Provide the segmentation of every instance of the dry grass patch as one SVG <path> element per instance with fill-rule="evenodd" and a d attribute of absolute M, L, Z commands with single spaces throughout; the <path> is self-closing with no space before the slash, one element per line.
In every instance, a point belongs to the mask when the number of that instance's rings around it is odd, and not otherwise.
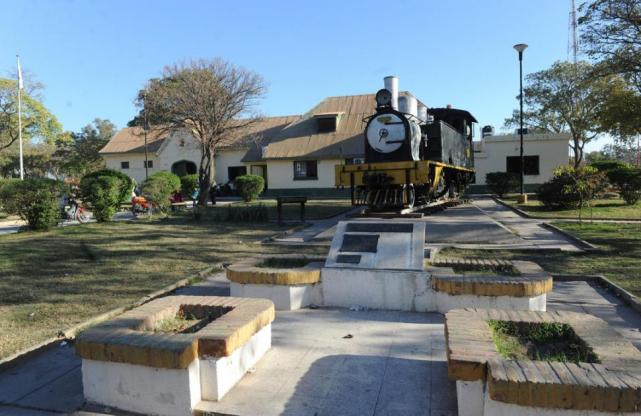
<path fill-rule="evenodd" d="M 288 252 L 291 248 L 256 244 L 262 239 L 285 229 L 274 224 L 197 223 L 187 218 L 174 217 L 163 220 L 93 224 L 55 229 L 47 233 L 29 232 L 0 236 L 0 354 L 0 359 L 56 335 L 60 331 L 114 308 L 126 305 L 147 294 L 195 273 L 218 262 L 228 262 L 261 254 L 280 254 Z M 296 252 L 306 253 L 305 248 L 297 247 Z"/>

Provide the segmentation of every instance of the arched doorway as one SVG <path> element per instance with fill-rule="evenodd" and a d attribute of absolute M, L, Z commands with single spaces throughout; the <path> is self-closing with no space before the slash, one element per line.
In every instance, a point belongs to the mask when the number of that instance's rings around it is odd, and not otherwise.
<path fill-rule="evenodd" d="M 172 164 L 171 171 L 173 173 L 180 177 L 191 174 L 197 173 L 197 168 L 195 163 L 187 160 L 182 160 Z"/>

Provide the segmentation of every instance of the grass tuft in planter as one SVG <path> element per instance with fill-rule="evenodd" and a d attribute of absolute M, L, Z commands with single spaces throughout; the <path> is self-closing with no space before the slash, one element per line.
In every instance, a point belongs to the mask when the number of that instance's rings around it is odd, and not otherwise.
<path fill-rule="evenodd" d="M 494 342 L 500 355 L 507 359 L 518 360 L 527 359 L 543 361 L 598 363 L 600 359 L 593 351 L 574 331 L 569 324 L 550 322 L 518 322 L 494 320 L 489 320 L 488 324 L 492 330 Z"/>

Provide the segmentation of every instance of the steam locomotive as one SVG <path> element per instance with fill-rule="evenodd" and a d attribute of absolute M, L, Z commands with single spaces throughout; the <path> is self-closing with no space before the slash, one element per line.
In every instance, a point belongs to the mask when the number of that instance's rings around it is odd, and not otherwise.
<path fill-rule="evenodd" d="M 353 205 L 366 205 L 371 209 L 405 209 L 429 204 L 443 199 L 454 198 L 474 179 L 474 164 L 472 142 L 472 133 L 476 120 L 468 111 L 450 108 L 428 108 L 409 94 L 398 94 L 398 77 L 385 77 L 385 87 L 376 93 L 376 112 L 365 119 L 366 125 L 364 133 L 365 147 L 365 163 L 346 165 L 336 165 L 335 170 L 336 186 L 341 187 L 350 187 Z"/>

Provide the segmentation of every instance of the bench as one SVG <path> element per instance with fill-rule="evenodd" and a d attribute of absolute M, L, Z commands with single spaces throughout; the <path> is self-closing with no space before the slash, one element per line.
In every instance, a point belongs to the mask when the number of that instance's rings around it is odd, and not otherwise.
<path fill-rule="evenodd" d="M 285 204 L 300 204 L 300 214 L 301 222 L 305 222 L 305 205 L 307 201 L 307 197 L 301 196 L 283 196 L 281 197 L 277 197 L 277 207 L 278 223 L 282 224 L 283 220 L 282 219 L 282 206 Z"/>

